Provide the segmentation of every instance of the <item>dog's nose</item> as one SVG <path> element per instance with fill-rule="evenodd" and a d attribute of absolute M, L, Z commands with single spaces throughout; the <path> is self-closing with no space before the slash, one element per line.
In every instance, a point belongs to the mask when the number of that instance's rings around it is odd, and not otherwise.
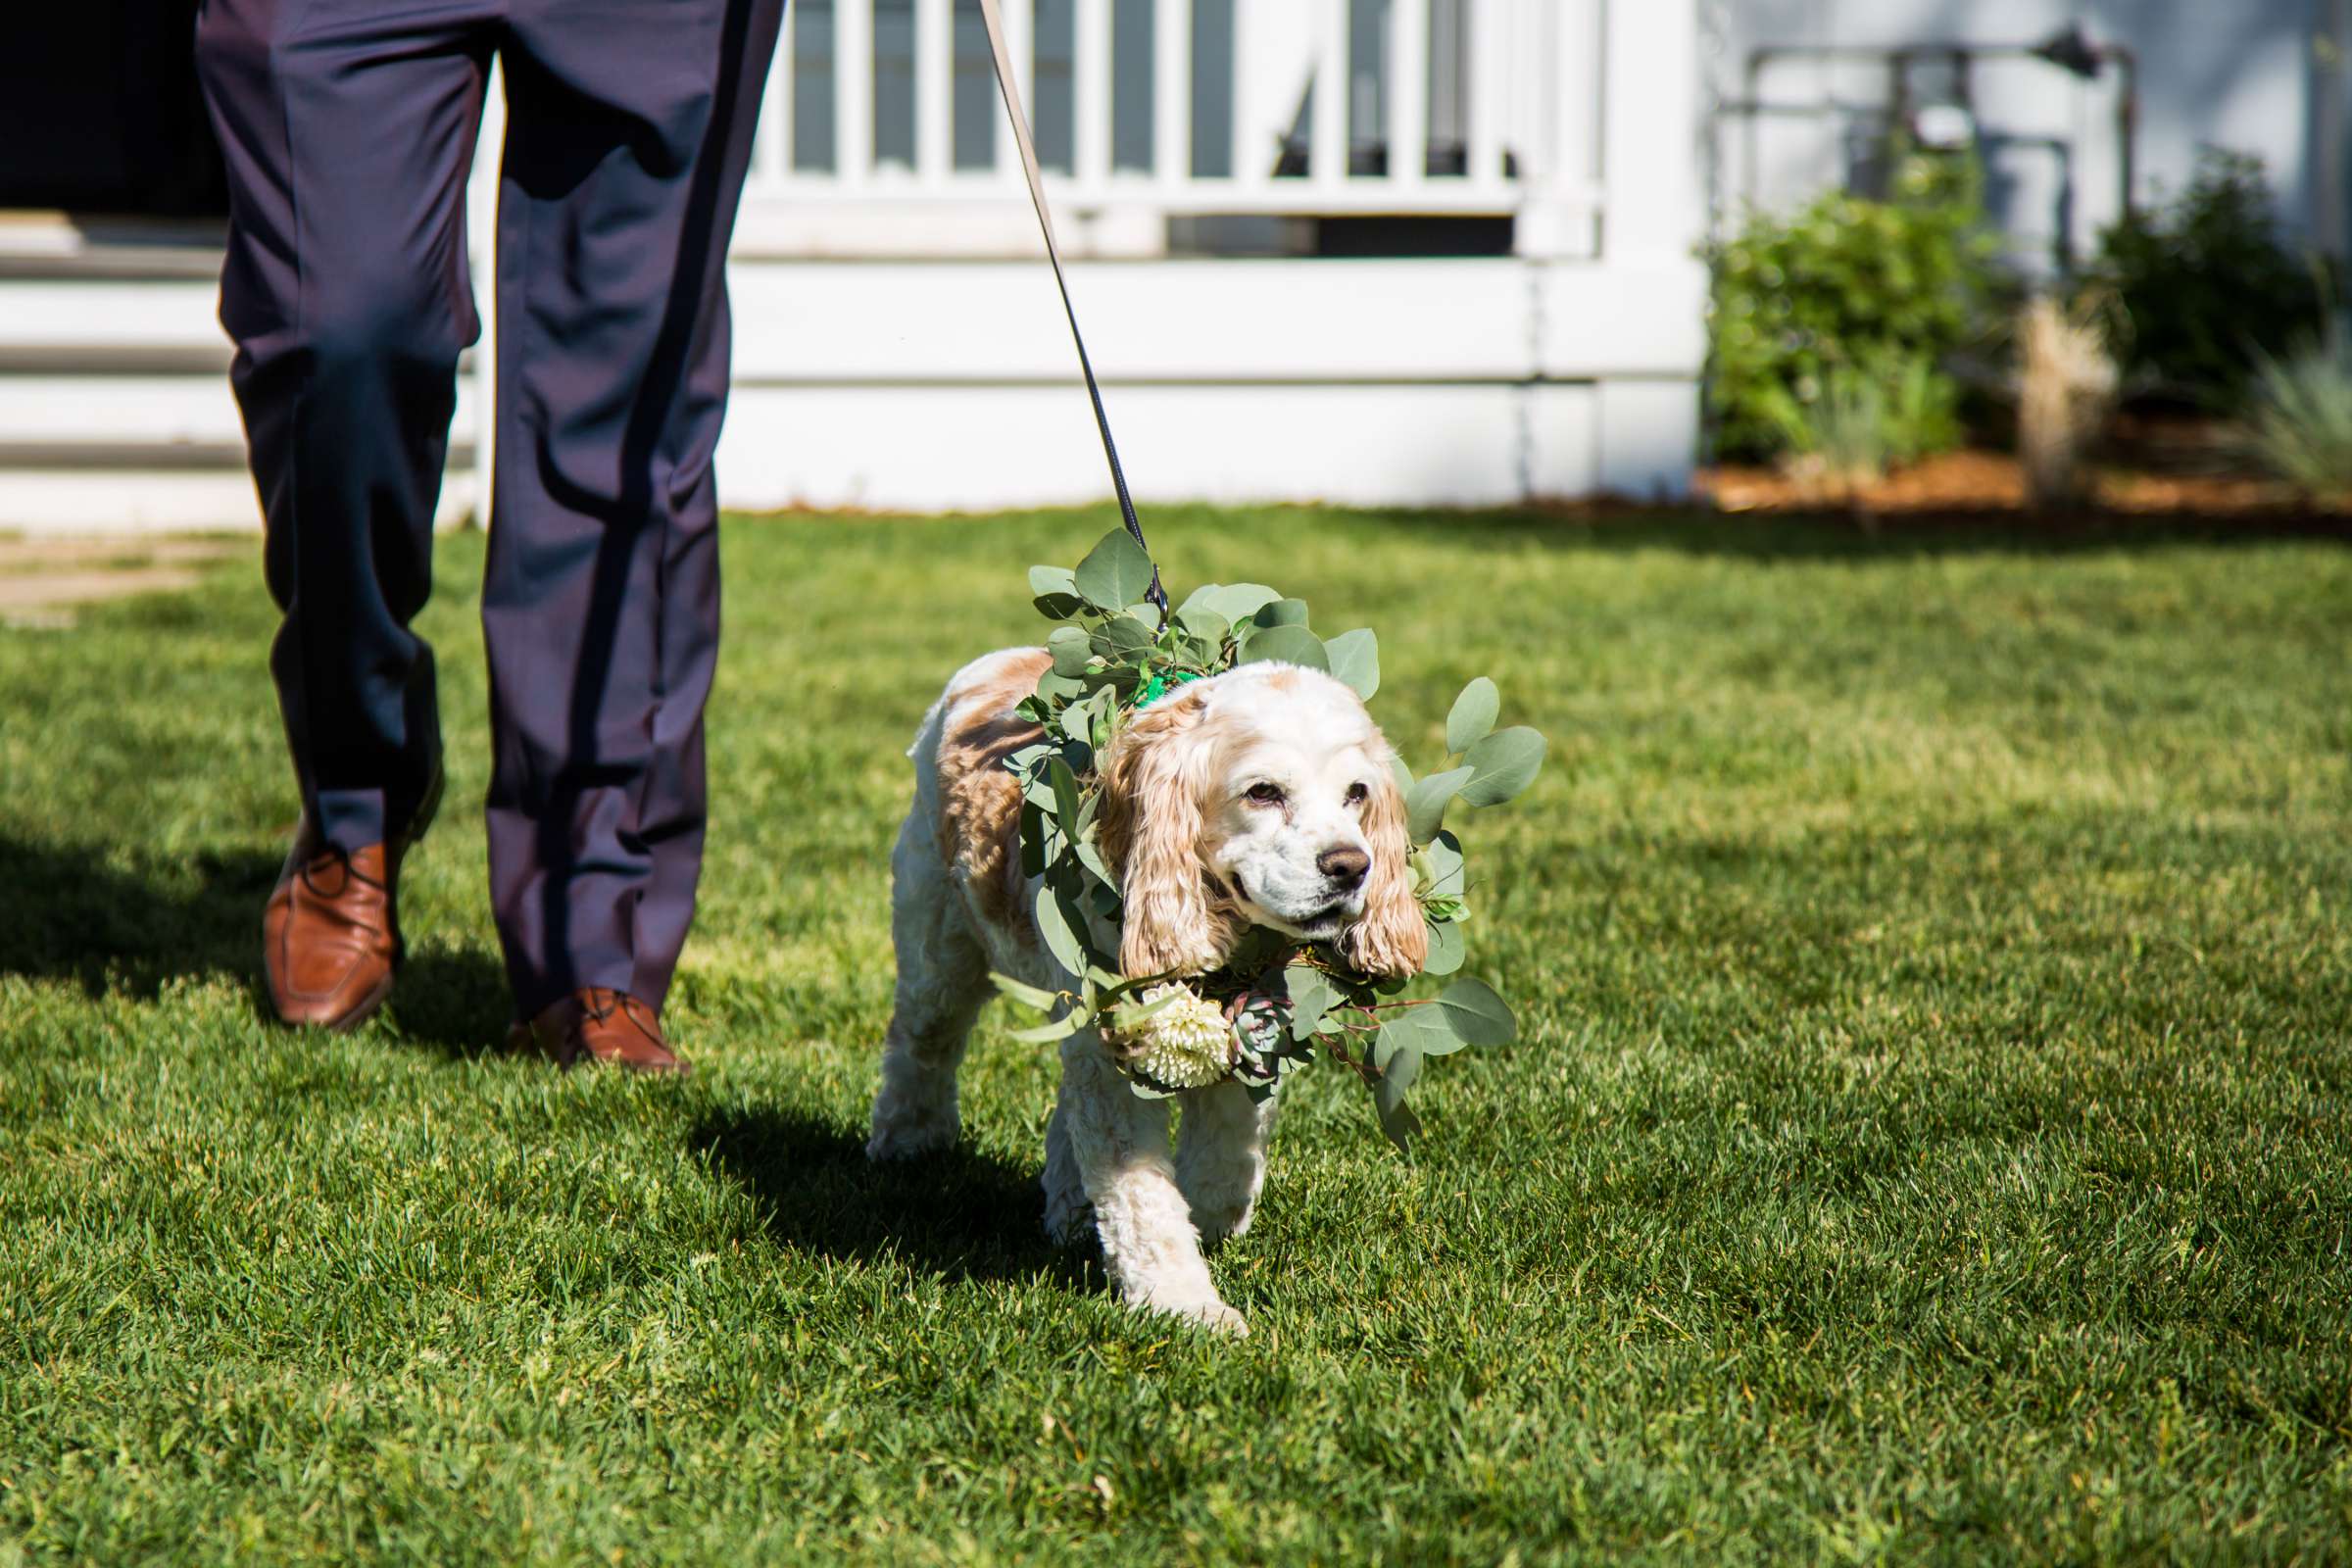
<path fill-rule="evenodd" d="M 1316 862 L 1318 870 L 1335 884 L 1343 888 L 1351 889 L 1361 884 L 1369 870 L 1370 857 L 1365 851 L 1353 848 L 1338 848 L 1322 852 Z"/>

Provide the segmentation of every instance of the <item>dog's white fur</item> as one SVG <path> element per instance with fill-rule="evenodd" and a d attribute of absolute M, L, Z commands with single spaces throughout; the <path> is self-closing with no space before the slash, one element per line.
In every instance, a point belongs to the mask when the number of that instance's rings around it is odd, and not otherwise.
<path fill-rule="evenodd" d="M 1353 691 L 1322 672 L 1263 662 L 1184 686 L 1135 715 L 1102 759 L 1099 843 L 1126 900 L 1120 967 L 1129 974 L 1213 971 L 1251 924 L 1309 940 L 1337 940 L 1364 972 L 1410 975 L 1426 957 L 1426 927 L 1411 890 L 1406 834 L 1388 745 Z M 951 1145 L 958 1133 L 956 1074 L 970 1027 L 991 993 L 991 969 L 1051 989 L 1076 986 L 1037 938 L 1031 915 L 1037 885 L 1019 872 L 1019 786 L 1003 760 L 1039 735 L 1012 711 L 1051 662 L 1043 649 L 993 653 L 958 671 L 924 720 L 912 749 L 916 793 L 894 851 L 893 931 L 899 973 L 867 1152 L 873 1159 L 905 1158 Z M 1263 1177 L 1275 1106 L 1227 1082 L 1159 1102 L 1135 1096 L 1099 1033 L 1083 1028 L 1063 1041 L 1060 1092 L 1048 1131 L 1044 1179 L 1048 1232 L 1066 1242 L 1092 1217 L 1111 1280 L 1129 1302 L 1239 1334 L 1247 1325 L 1214 1290 L 1201 1246 L 1247 1231 Z M 1171 1151 L 1170 1104 L 1182 1104 L 1182 1143 Z"/>

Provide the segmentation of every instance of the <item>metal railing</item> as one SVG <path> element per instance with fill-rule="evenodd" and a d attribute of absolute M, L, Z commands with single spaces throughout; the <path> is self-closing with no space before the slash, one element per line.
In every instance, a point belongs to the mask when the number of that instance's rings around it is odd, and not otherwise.
<path fill-rule="evenodd" d="M 1604 65 L 1625 55 L 1615 34 L 1672 0 L 1003 0 L 1011 47 L 1039 131 L 1053 200 L 1075 214 L 1123 213 L 1146 220 L 1199 216 L 1508 216 L 1523 220 L 1522 253 L 1594 255 L 1606 182 L 1604 140 L 1614 110 L 1601 89 L 1640 94 Z M 1002 125 L 975 0 L 797 0 L 771 79 L 744 213 L 750 245 L 827 250 L 827 223 L 895 210 L 914 224 L 943 205 L 1000 202 L 1021 184 L 1017 154 Z M 1688 55 L 1656 66 L 1690 71 Z"/>

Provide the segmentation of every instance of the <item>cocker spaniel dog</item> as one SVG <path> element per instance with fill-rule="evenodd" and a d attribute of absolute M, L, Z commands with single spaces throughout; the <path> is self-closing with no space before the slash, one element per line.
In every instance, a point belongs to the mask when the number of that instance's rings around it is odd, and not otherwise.
<path fill-rule="evenodd" d="M 1329 674 L 1261 662 L 1182 686 L 1134 715 L 1102 757 L 1099 846 L 1125 898 L 1119 963 L 1126 974 L 1213 972 L 1250 926 L 1265 927 L 1304 942 L 1334 942 L 1366 974 L 1411 975 L 1425 960 L 1427 928 L 1412 892 L 1405 822 L 1387 744 L 1355 693 Z M 956 1072 L 994 970 L 1045 989 L 1076 989 L 1031 925 L 1036 886 L 1020 869 L 1020 785 L 1004 760 L 1040 734 L 1014 711 L 1052 662 L 1043 648 L 990 654 L 955 675 L 913 743 L 916 794 L 894 850 L 893 932 L 899 974 L 867 1151 L 872 1159 L 901 1159 L 951 1145 L 958 1134 Z M 1228 1080 L 1161 1101 L 1139 1097 L 1097 1029 L 1068 1035 L 1043 1170 L 1048 1232 L 1071 1240 L 1092 1215 L 1111 1280 L 1128 1302 L 1242 1335 L 1245 1320 L 1217 1295 L 1201 1246 L 1246 1232 L 1261 1185 L 1275 1106 Z M 1181 1105 L 1181 1144 L 1171 1141 L 1171 1105 Z"/>

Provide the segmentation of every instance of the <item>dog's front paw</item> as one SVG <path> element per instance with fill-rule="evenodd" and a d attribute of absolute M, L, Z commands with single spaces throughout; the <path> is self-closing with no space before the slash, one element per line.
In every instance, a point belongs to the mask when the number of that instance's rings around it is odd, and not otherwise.
<path fill-rule="evenodd" d="M 1248 1337 L 1249 1331 L 1245 1317 L 1213 1294 L 1203 1297 L 1149 1298 L 1134 1302 L 1145 1309 L 1186 1320 L 1218 1334 L 1239 1338 Z"/>
<path fill-rule="evenodd" d="M 1213 1298 L 1206 1302 L 1179 1313 L 1213 1332 L 1235 1338 L 1247 1338 L 1250 1332 L 1245 1318 L 1240 1312 L 1221 1300 Z"/>
<path fill-rule="evenodd" d="M 959 1134 L 959 1120 L 952 1108 L 943 1115 L 921 1116 L 904 1113 L 893 1116 L 877 1115 L 864 1152 L 869 1160 L 877 1162 L 901 1161 L 915 1158 L 951 1148 Z"/>
<path fill-rule="evenodd" d="M 1195 1207 L 1194 1218 L 1203 1246 L 1210 1246 L 1246 1235 L 1253 1218 L 1253 1204 L 1242 1204 Z"/>

